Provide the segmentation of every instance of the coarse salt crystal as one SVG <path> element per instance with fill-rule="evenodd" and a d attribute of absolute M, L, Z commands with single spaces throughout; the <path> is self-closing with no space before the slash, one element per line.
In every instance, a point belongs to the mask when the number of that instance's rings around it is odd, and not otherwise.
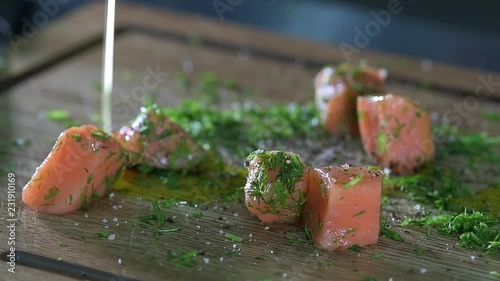
<path fill-rule="evenodd" d="M 222 255 L 219 260 L 220 260 L 221 263 L 224 259 L 224 257 Z"/>
<path fill-rule="evenodd" d="M 219 230 L 219 233 L 223 234 L 225 232 L 222 230 L 223 229 Z"/>
<path fill-rule="evenodd" d="M 102 221 L 103 223 L 107 223 L 108 221 L 105 217 Z"/>
<path fill-rule="evenodd" d="M 108 236 L 108 240 L 112 241 L 115 240 L 116 236 L 115 234 L 111 234 Z"/>
<path fill-rule="evenodd" d="M 421 268 L 420 270 L 420 274 L 421 273 L 423 274 L 427 272 L 427 269 L 425 268 Z"/>
<path fill-rule="evenodd" d="M 263 229 L 265 230 L 269 230 L 269 226 L 267 226 Z"/>
<path fill-rule="evenodd" d="M 207 265 L 209 262 L 209 258 L 203 258 L 203 260 Z"/>
<path fill-rule="evenodd" d="M 112 191 L 109 195 L 109 199 L 113 199 L 115 195 Z"/>
<path fill-rule="evenodd" d="M 75 226 L 78 226 L 80 224 L 76 222 L 75 221 Z"/>
<path fill-rule="evenodd" d="M 120 257 L 118 260 L 118 264 L 122 264 L 122 259 Z"/>
<path fill-rule="evenodd" d="M 86 218 L 88 218 L 88 214 L 86 212 L 84 216 Z"/>
<path fill-rule="evenodd" d="M 118 222 L 118 218 L 116 217 L 114 217 L 113 220 L 114 222 Z"/>

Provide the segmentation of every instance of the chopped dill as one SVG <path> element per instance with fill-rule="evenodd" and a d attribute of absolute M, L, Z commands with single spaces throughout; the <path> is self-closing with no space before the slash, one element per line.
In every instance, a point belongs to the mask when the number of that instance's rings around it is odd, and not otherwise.
<path fill-rule="evenodd" d="M 243 240 L 244 239 L 233 234 L 229 233 L 226 232 L 224 235 L 225 238 L 232 241 L 237 242 L 242 242 Z"/>
<path fill-rule="evenodd" d="M 175 228 L 167 228 L 169 229 L 162 228 L 156 229 L 154 232 L 154 238 L 157 239 L 162 235 L 163 235 L 167 233 L 177 232 L 181 231 L 181 229 L 177 227 Z"/>
<path fill-rule="evenodd" d="M 462 181 L 456 176 L 452 170 L 441 167 L 434 163 L 431 163 L 416 173 L 410 176 L 402 176 L 388 177 L 384 179 L 384 186 L 387 188 L 398 189 L 407 194 L 408 197 L 420 203 L 432 205 L 440 210 L 453 210 L 458 208 L 453 205 L 453 198 L 470 196 L 470 191 L 467 187 L 463 186 Z"/>
<path fill-rule="evenodd" d="M 353 179 L 347 183 L 342 186 L 346 189 L 348 189 L 359 183 L 363 178 L 364 175 L 361 173 L 359 174 Z"/>
<path fill-rule="evenodd" d="M 107 231 L 100 231 L 102 232 L 98 232 L 97 235 L 97 236 L 102 237 L 108 238 L 110 235 L 111 234 Z"/>
<path fill-rule="evenodd" d="M 194 266 L 196 263 L 195 257 L 198 256 L 199 251 L 195 250 L 191 250 L 186 252 L 177 253 L 169 250 L 167 254 L 167 260 L 175 262 L 177 267 L 179 268 L 190 267 Z"/>
<path fill-rule="evenodd" d="M 500 279 L 500 273 L 499 273 L 495 271 L 492 271 L 488 274 L 491 274 L 489 275 L 495 278 Z"/>
<path fill-rule="evenodd" d="M 353 215 L 353 217 L 359 216 L 365 214 L 366 212 L 366 210 L 362 210 Z"/>
<path fill-rule="evenodd" d="M 422 255 L 422 254 L 424 250 L 424 248 L 420 246 L 418 246 L 415 250 L 416 255 L 418 256 Z"/>
<path fill-rule="evenodd" d="M 378 254 L 374 254 L 371 256 L 370 257 L 374 259 L 379 259 L 383 258 L 384 254 L 383 256 L 383 253 L 376 253 Z"/>
<path fill-rule="evenodd" d="M 498 122 L 500 122 L 500 114 L 495 112 L 480 112 L 480 115 L 483 119 Z"/>
<path fill-rule="evenodd" d="M 53 188 L 49 188 L 49 192 L 44 196 L 44 200 L 48 200 L 54 197 L 59 193 L 59 189 L 55 186 L 51 187 Z"/>
<path fill-rule="evenodd" d="M 59 110 L 53 110 L 49 111 L 45 114 L 47 119 L 63 125 L 68 128 L 70 127 L 74 127 L 79 125 L 79 123 L 73 119 L 70 115 L 69 111 L 65 110 L 61 110 L 57 109 Z"/>
<path fill-rule="evenodd" d="M 319 121 L 319 113 L 314 103 L 302 104 L 277 105 L 267 108 L 251 103 L 245 103 L 239 108 L 221 112 L 218 108 L 214 108 L 201 101 L 195 100 L 185 100 L 176 108 L 160 107 L 161 111 L 173 121 L 180 125 L 201 145 L 215 151 L 227 150 L 236 156 L 242 157 L 259 148 L 259 144 L 265 141 L 279 143 L 296 136 L 313 137 L 321 138 L 326 136 Z"/>
<path fill-rule="evenodd" d="M 347 249 L 354 252 L 361 252 L 363 248 L 359 245 L 357 244 L 355 244 L 351 246 Z"/>
<path fill-rule="evenodd" d="M 413 225 L 434 227 L 439 232 L 458 237 L 460 241 L 459 244 L 466 248 L 475 249 L 479 248 L 488 254 L 496 254 L 500 249 L 500 219 L 489 214 L 476 211 L 469 212 L 465 211 L 456 215 L 445 215 L 424 217 L 424 218 L 413 220 L 407 219 L 401 225 L 406 226 Z"/>
<path fill-rule="evenodd" d="M 194 210 L 192 214 L 195 218 L 199 218 L 198 219 L 203 217 L 203 213 L 199 210 Z"/>
<path fill-rule="evenodd" d="M 385 219 L 381 221 L 380 234 L 381 236 L 400 242 L 404 242 L 404 240 L 399 233 L 392 229 L 388 228 L 388 219 L 386 216 Z"/>

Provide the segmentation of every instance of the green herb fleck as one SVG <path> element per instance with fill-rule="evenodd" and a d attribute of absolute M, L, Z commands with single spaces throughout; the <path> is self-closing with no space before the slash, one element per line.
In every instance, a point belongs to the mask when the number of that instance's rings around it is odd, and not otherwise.
<path fill-rule="evenodd" d="M 99 193 L 97 191 L 93 191 L 91 197 L 91 198 L 96 199 L 100 198 L 101 197 Z"/>
<path fill-rule="evenodd" d="M 109 134 L 108 136 L 104 131 L 98 130 L 96 131 L 94 131 L 90 134 L 94 137 L 101 141 L 107 140 L 109 138 Z"/>
<path fill-rule="evenodd" d="M 372 254 L 371 258 L 376 259 L 381 259 L 383 257 L 383 253 L 378 253 L 373 255 Z"/>
<path fill-rule="evenodd" d="M 359 174 L 353 179 L 349 182 L 345 184 L 344 183 L 344 188 L 347 189 L 348 189 L 359 183 L 363 178 L 364 174 L 360 174 L 362 173 Z"/>
<path fill-rule="evenodd" d="M 380 234 L 381 236 L 386 237 L 395 241 L 402 242 L 404 242 L 404 240 L 398 232 L 387 227 L 388 222 L 388 218 L 386 216 L 385 219 L 381 221 Z"/>
<path fill-rule="evenodd" d="M 49 192 L 44 196 L 44 200 L 48 200 L 55 197 L 59 192 L 59 189 L 55 186 L 51 187 L 53 188 L 49 188 Z"/>
<path fill-rule="evenodd" d="M 500 273 L 499 273 L 495 271 L 491 271 L 490 273 L 490 277 L 491 276 L 495 278 L 500 279 Z"/>
<path fill-rule="evenodd" d="M 484 119 L 497 122 L 500 122 L 500 114 L 495 112 L 480 112 L 480 116 Z"/>
<path fill-rule="evenodd" d="M 422 254 L 424 250 L 424 248 L 420 246 L 418 246 L 415 250 L 416 255 L 418 256 L 422 255 Z"/>
<path fill-rule="evenodd" d="M 167 260 L 171 260 L 176 262 L 176 266 L 180 268 L 187 267 L 191 267 L 195 265 L 196 263 L 195 257 L 199 254 L 197 250 L 190 250 L 192 251 L 183 252 L 178 254 L 174 252 L 170 251 L 168 251 L 167 256 Z"/>
<path fill-rule="evenodd" d="M 92 181 L 94 177 L 94 174 L 91 173 L 88 178 L 87 180 L 87 184 L 90 184 Z"/>
<path fill-rule="evenodd" d="M 46 113 L 48 114 L 46 115 L 47 119 L 54 121 L 60 121 L 65 120 L 70 118 L 70 115 L 68 111 L 66 110 L 52 110 Z"/>
<path fill-rule="evenodd" d="M 380 133 L 377 138 L 377 153 L 380 155 L 385 155 L 388 151 L 388 138 L 386 134 Z"/>
<path fill-rule="evenodd" d="M 192 214 L 195 218 L 199 218 L 198 219 L 203 217 L 203 213 L 199 210 L 194 210 Z"/>
<path fill-rule="evenodd" d="M 108 238 L 106 237 L 110 236 L 110 233 L 107 231 L 100 231 L 102 232 L 98 232 L 97 235 L 97 236 L 102 237 Z"/>
<path fill-rule="evenodd" d="M 181 229 L 177 227 L 176 228 L 172 228 L 166 229 L 165 228 L 157 229 L 154 231 L 154 238 L 157 239 L 162 235 L 168 233 L 177 232 L 181 231 Z"/>
<path fill-rule="evenodd" d="M 357 244 L 355 244 L 353 245 L 348 248 L 350 251 L 357 252 L 361 252 L 363 248 L 359 245 Z"/>
<path fill-rule="evenodd" d="M 362 210 L 353 215 L 353 217 L 359 216 L 365 214 L 366 212 L 366 210 Z"/>
<path fill-rule="evenodd" d="M 74 133 L 70 136 L 78 142 L 80 142 L 82 140 L 81 135 L 77 133 Z"/>
<path fill-rule="evenodd" d="M 243 240 L 243 238 L 237 236 L 226 232 L 224 235 L 225 238 L 235 242 L 242 242 Z"/>

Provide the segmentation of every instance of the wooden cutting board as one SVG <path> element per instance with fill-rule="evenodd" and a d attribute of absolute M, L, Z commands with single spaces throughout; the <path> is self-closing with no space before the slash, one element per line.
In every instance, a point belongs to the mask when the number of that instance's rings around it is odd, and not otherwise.
<path fill-rule="evenodd" d="M 0 95 L 0 131 L 2 147 L 10 147 L 11 139 L 19 137 L 31 140 L 31 145 L 3 152 L 2 163 L 6 164 L 2 176 L 5 181 L 7 172 L 15 172 L 19 215 L 16 227 L 16 245 L 18 249 L 142 280 L 361 280 L 369 276 L 382 280 L 494 280 L 489 271 L 500 271 L 500 259 L 459 247 L 456 240 L 423 231 L 395 228 L 407 241 L 402 243 L 382 237 L 377 245 L 367 247 L 361 252 L 326 252 L 311 246 L 301 231 L 288 227 L 266 228 L 239 203 L 218 203 L 202 207 L 203 218 L 193 216 L 194 206 L 179 205 L 167 210 L 167 215 L 174 217 L 171 227 L 180 227 L 181 231 L 162 236 L 157 240 L 153 238 L 153 228 L 142 228 L 138 216 L 152 213 L 150 201 L 115 192 L 114 198 L 104 198 L 93 203 L 87 212 L 80 211 L 62 216 L 38 214 L 23 206 L 20 197 L 21 189 L 47 154 L 63 127 L 42 117 L 48 110 L 67 109 L 80 123 L 93 123 L 92 114 L 100 113 L 99 94 L 95 86 L 101 75 L 101 44 L 92 45 L 26 79 Z M 264 104 L 313 100 L 312 80 L 322 64 L 331 62 L 326 56 L 324 61 L 300 53 L 308 44 L 286 38 L 297 45 L 296 57 L 292 56 L 293 44 L 280 53 L 278 47 L 247 45 L 251 48 L 217 40 L 223 27 L 205 20 L 207 37 L 194 37 L 188 33 L 166 32 L 154 26 L 126 29 L 116 37 L 116 61 L 113 120 L 115 128 L 128 121 L 138 112 L 140 101 L 136 98 L 137 88 L 143 87 L 144 77 L 156 77 L 157 85 L 149 91 L 158 94 L 159 103 L 174 107 L 181 99 L 195 96 L 198 90 L 184 91 L 174 76 L 177 72 L 188 71 L 188 76 L 196 82 L 203 72 L 212 72 L 221 79 L 236 80 L 241 86 L 255 89 L 257 102 Z M 453 87 L 447 87 L 454 78 L 438 73 L 433 79 L 443 78 L 440 90 L 419 86 L 419 80 L 402 82 L 411 72 L 393 62 L 389 72 L 402 79 L 392 79 L 388 86 L 390 91 L 412 97 L 428 110 L 442 113 L 453 109 L 454 104 L 465 104 L 467 96 L 457 94 Z M 500 132 L 500 124 L 478 118 L 481 111 L 500 112 L 498 103 L 477 98 L 478 106 L 463 123 L 464 130 L 485 130 L 497 136 Z M 38 270 L 17 266 L 15 275 L 8 275 L 6 263 L 1 263 L 0 280 L 72 280 Z M 176 260 L 168 259 L 168 252 L 186 252 L 192 250 L 200 251 L 192 267 L 180 267 Z M 456 79 L 458 86 L 465 79 L 475 82 L 482 73 L 454 70 L 449 75 L 460 73 L 466 78 Z M 6 192 L 1 192 L 0 217 L 3 224 L 7 223 Z M 0 231 L 0 250 L 5 250 L 9 233 L 4 227 Z M 227 232 L 245 239 L 241 242 L 229 241 L 223 236 Z M 97 232 L 107 231 L 115 235 L 114 241 L 98 236 Z M 474 97 L 472 82 L 466 87 L 456 87 Z M 479 188 L 492 179 L 478 177 L 477 181 Z M 97 6 L 89 6 L 88 18 L 96 15 Z M 421 255 L 414 253 L 419 246 L 425 249 Z M 200 25 L 201 19 L 192 19 L 191 24 Z M 138 7 L 135 14 L 145 14 Z M 272 38 L 263 33 L 262 38 Z"/>

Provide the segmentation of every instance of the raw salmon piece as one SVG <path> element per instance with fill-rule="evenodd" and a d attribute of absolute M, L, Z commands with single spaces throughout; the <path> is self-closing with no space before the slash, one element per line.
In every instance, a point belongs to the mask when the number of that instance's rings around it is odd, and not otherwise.
<path fill-rule="evenodd" d="M 247 182 L 244 188 L 246 205 L 250 212 L 255 215 L 264 223 L 270 223 L 279 222 L 292 224 L 296 223 L 299 217 L 306 199 L 305 195 L 307 191 L 309 169 L 302 161 L 299 155 L 284 151 L 268 151 L 258 150 L 248 155 L 248 173 Z"/>
<path fill-rule="evenodd" d="M 348 64 L 343 64 L 336 68 L 328 67 L 321 70 L 317 75 L 315 79 L 315 102 L 320 111 L 325 128 L 328 132 L 334 135 L 345 135 L 358 136 L 359 132 L 356 111 L 356 97 L 360 95 L 377 93 L 383 91 L 387 72 L 382 69 L 377 69 L 362 65 L 354 67 Z"/>
<path fill-rule="evenodd" d="M 161 112 L 161 110 L 154 104 L 151 106 L 141 108 L 141 112 L 138 117 L 134 120 L 130 126 L 124 126 L 114 134 L 117 139 L 130 154 L 130 166 L 141 164 L 162 169 L 182 169 L 194 167 L 201 161 L 204 150 L 198 146 L 186 131 L 179 125 L 173 122 Z"/>
<path fill-rule="evenodd" d="M 61 133 L 48 156 L 36 170 L 31 179 L 23 189 L 22 198 L 25 204 L 39 212 L 53 214 L 62 214 L 71 212 L 80 208 L 86 209 L 93 198 L 102 196 L 109 192 L 114 182 L 119 175 L 126 162 L 127 155 L 115 139 L 92 125 L 87 125 L 79 127 L 72 127 Z"/>
<path fill-rule="evenodd" d="M 316 245 L 327 250 L 346 249 L 353 245 L 365 246 L 377 243 L 380 229 L 380 215 L 383 173 L 377 169 L 369 167 L 351 167 L 346 165 L 313 169 L 309 179 L 308 196 L 301 219 L 307 235 L 311 237 Z"/>
<path fill-rule="evenodd" d="M 384 96 L 362 97 L 358 97 L 358 111 L 361 137 L 365 151 L 372 156 L 377 164 L 381 168 L 388 168 L 396 174 L 405 175 L 411 175 L 418 167 L 434 158 L 434 143 L 432 138 L 431 121 L 429 114 L 409 99 L 404 97 L 389 94 Z"/>

